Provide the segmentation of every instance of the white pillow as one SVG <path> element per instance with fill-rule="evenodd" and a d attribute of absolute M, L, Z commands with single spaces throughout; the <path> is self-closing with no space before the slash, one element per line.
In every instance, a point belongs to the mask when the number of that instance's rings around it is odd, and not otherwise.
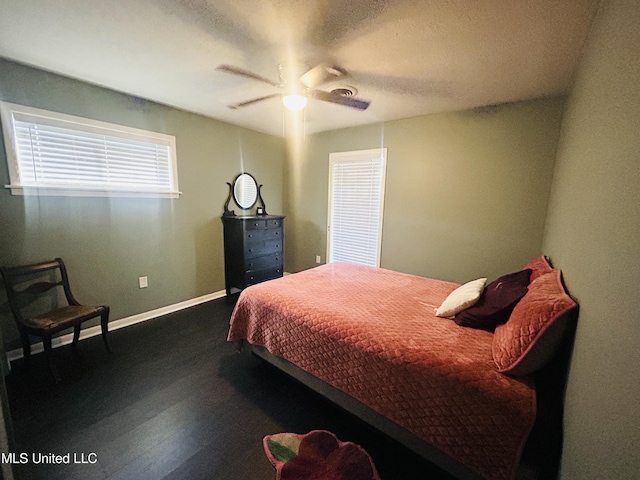
<path fill-rule="evenodd" d="M 436 316 L 443 317 L 451 317 L 475 304 L 479 299 L 483 292 L 487 279 L 488 278 L 479 278 L 479 279 L 466 283 L 453 291 L 448 296 L 436 311 Z"/>

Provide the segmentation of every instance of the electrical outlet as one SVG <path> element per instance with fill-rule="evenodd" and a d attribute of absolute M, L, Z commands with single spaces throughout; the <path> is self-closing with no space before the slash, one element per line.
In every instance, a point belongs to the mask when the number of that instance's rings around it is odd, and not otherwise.
<path fill-rule="evenodd" d="M 316 255 L 315 260 L 316 264 L 320 264 L 321 262 L 321 257 L 320 255 Z"/>
<path fill-rule="evenodd" d="M 148 286 L 148 277 L 146 276 L 142 276 L 138 278 L 139 283 L 139 287 L 140 289 L 149 287 Z"/>

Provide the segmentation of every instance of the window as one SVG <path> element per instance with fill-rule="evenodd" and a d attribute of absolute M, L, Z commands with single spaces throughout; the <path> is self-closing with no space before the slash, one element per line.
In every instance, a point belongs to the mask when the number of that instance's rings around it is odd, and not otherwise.
<path fill-rule="evenodd" d="M 175 137 L 171 136 L 4 102 L 0 102 L 0 109 L 11 184 L 6 186 L 15 195 L 113 196 L 178 198 L 179 194 L 177 174 Z"/>
<path fill-rule="evenodd" d="M 383 209 L 386 165 L 386 148 L 361 151 L 334 153 L 330 154 L 329 198 L 328 221 L 328 247 L 327 258 L 329 263 L 341 261 L 379 267 L 380 257 Z"/>

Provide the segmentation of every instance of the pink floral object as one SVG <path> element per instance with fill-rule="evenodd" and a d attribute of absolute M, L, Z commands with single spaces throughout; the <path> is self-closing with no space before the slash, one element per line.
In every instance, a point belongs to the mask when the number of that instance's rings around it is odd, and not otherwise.
<path fill-rule="evenodd" d="M 276 469 L 277 473 L 276 480 L 381 480 L 369 455 L 362 447 L 351 442 L 343 442 L 337 439 L 335 435 L 330 432 L 321 430 L 315 430 L 303 435 L 287 433 L 266 436 L 263 441 L 265 451 L 270 461 Z"/>

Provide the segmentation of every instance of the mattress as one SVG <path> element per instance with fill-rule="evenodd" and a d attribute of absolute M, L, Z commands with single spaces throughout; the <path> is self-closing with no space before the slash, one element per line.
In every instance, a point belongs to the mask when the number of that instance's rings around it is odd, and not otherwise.
<path fill-rule="evenodd" d="M 335 262 L 247 288 L 241 294 L 232 315 L 228 339 L 235 342 L 243 340 L 260 346 L 346 393 L 432 445 L 454 460 L 487 479 L 514 479 L 522 449 L 535 420 L 535 389 L 533 381 L 526 377 L 515 378 L 497 372 L 492 356 L 492 333 L 458 326 L 453 321 L 435 316 L 435 310 L 458 284 L 381 269 Z"/>

